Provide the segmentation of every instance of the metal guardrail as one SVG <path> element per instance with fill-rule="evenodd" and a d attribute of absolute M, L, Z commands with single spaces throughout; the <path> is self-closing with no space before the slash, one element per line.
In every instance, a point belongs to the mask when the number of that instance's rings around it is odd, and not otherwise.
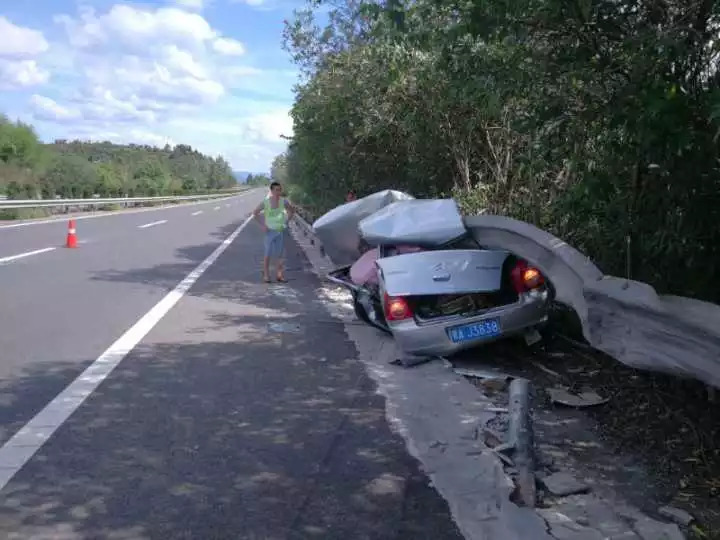
<path fill-rule="evenodd" d="M 0 210 L 7 209 L 29 208 L 52 207 L 85 206 L 99 206 L 111 204 L 132 204 L 152 202 L 168 202 L 192 200 L 197 200 L 227 197 L 243 192 L 243 190 L 235 192 L 227 192 L 197 195 L 177 196 L 141 197 L 99 198 L 71 199 L 26 199 L 20 200 L 4 199 L 0 199 Z"/>
<path fill-rule="evenodd" d="M 325 256 L 325 248 L 315 234 L 311 223 L 313 222 L 312 215 L 303 208 L 295 205 L 296 213 L 294 217 L 296 222 L 303 233 L 304 237 L 309 237 L 311 245 L 318 246 L 321 256 Z"/>
<path fill-rule="evenodd" d="M 530 224 L 502 216 L 481 215 L 464 217 L 465 226 L 480 244 L 492 248 L 505 249 L 531 262 L 541 270 L 555 287 L 557 301 L 572 308 L 577 315 L 585 338 L 591 347 L 604 352 L 627 366 L 640 370 L 664 373 L 685 378 L 694 378 L 713 388 L 720 388 L 720 305 L 689 298 L 659 294 L 649 284 L 628 279 L 606 275 L 591 262 L 589 258 L 560 239 Z M 322 250 L 322 246 L 314 234 L 306 212 L 298 212 L 297 220 L 304 234 L 312 238 L 311 242 Z"/>

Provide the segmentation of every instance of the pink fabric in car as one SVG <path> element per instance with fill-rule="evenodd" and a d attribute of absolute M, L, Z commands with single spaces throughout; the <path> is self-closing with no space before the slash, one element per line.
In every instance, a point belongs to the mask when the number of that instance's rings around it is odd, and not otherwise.
<path fill-rule="evenodd" d="M 379 255 L 379 251 L 377 247 L 364 253 L 350 268 L 350 277 L 353 283 L 360 285 L 368 283 L 377 283 L 378 281 L 377 273 L 375 263 Z"/>
<path fill-rule="evenodd" d="M 363 285 L 367 283 L 374 284 L 378 284 L 378 277 L 375 262 L 378 258 L 379 254 L 379 248 L 374 248 L 363 254 L 350 268 L 350 277 L 353 283 L 359 285 Z M 422 251 L 422 248 L 414 246 L 398 246 L 397 250 L 398 254 L 412 253 Z"/>

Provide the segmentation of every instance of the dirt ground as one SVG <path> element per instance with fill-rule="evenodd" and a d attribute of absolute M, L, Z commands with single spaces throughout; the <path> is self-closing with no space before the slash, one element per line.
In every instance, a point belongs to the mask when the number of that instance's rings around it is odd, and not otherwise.
<path fill-rule="evenodd" d="M 536 441 L 541 461 L 547 461 L 547 454 L 561 447 L 569 458 L 597 481 L 598 489 L 620 493 L 629 502 L 650 515 L 658 516 L 658 508 L 668 505 L 689 512 L 696 520 L 687 533 L 689 538 L 720 539 L 720 418 L 706 386 L 695 382 L 633 370 L 572 338 L 556 333 L 546 344 L 533 348 L 513 340 L 494 343 L 451 358 L 451 363 L 458 368 L 477 369 L 487 367 L 530 379 L 533 384 Z M 550 400 L 547 388 L 564 386 L 572 393 L 590 389 L 609 401 L 603 404 L 580 409 L 556 404 Z M 468 377 L 487 394 L 488 379 Z"/>

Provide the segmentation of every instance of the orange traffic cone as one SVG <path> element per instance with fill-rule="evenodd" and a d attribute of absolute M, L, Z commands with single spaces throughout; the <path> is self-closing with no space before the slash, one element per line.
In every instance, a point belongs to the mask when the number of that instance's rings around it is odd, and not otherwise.
<path fill-rule="evenodd" d="M 68 226 L 68 230 L 66 244 L 66 248 L 77 248 L 77 241 L 75 223 L 75 219 L 70 219 Z"/>

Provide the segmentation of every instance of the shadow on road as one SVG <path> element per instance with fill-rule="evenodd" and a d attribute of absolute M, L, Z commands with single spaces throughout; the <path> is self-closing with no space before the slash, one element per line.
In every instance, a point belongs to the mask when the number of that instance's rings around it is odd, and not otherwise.
<path fill-rule="evenodd" d="M 104 538 L 273 539 L 278 538 L 429 539 L 461 539 L 443 501 L 385 420 L 384 399 L 376 393 L 341 325 L 332 322 L 318 296 L 319 281 L 301 270 L 308 264 L 297 247 L 290 245 L 288 284 L 270 286 L 258 282 L 259 238 L 249 227 L 138 348 L 134 350 L 6 488 L 0 508 L 0 536 L 4 538 Z M 166 267 L 98 277 L 102 279 L 150 282 L 171 288 Z M 213 249 L 211 245 L 188 249 L 188 258 Z M 9 394 L 22 391 L 22 383 L 5 391 Z"/>

